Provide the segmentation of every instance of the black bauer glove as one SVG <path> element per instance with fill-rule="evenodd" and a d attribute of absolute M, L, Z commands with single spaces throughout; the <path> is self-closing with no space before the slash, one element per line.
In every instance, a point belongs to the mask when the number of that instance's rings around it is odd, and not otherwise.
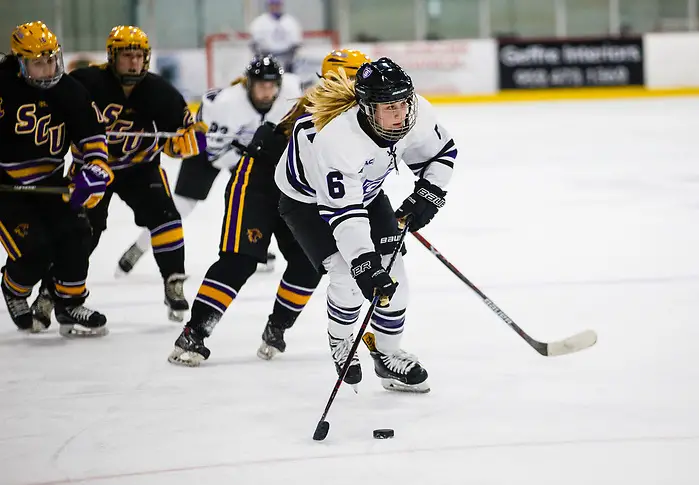
<path fill-rule="evenodd" d="M 369 252 L 361 255 L 352 261 L 351 273 L 365 298 L 370 301 L 378 294 L 380 297 L 379 306 L 387 306 L 391 298 L 394 294 L 398 285 L 383 268 L 380 255 L 375 252 Z"/>
<path fill-rule="evenodd" d="M 446 192 L 425 179 L 419 179 L 415 184 L 414 192 L 406 198 L 395 214 L 396 218 L 400 220 L 412 215 L 410 222 L 410 232 L 418 231 L 427 225 L 434 217 L 440 208 L 445 205 L 445 200 Z"/>
<path fill-rule="evenodd" d="M 284 134 L 276 131 L 276 125 L 270 122 L 265 122 L 257 129 L 247 149 L 248 154 L 254 158 L 271 162 L 274 166 L 277 164 L 287 145 L 288 139 Z"/>

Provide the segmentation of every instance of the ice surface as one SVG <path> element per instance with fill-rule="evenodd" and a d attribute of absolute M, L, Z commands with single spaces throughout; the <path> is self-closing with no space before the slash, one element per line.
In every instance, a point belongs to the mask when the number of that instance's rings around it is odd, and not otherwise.
<path fill-rule="evenodd" d="M 458 164 L 444 209 L 422 234 L 523 328 L 539 340 L 556 340 L 590 327 L 600 334 L 597 346 L 575 355 L 553 358 L 540 357 L 417 242 L 409 239 L 407 261 L 412 293 L 403 348 L 418 355 L 430 373 L 432 392 L 426 395 L 391 394 L 383 390 L 371 370 L 371 357 L 361 348 L 365 377 L 358 395 L 343 387 L 329 417 L 331 432 L 323 443 L 310 439 L 335 379 L 325 332 L 324 291 L 319 290 L 289 335 L 287 352 L 269 363 L 254 356 L 282 272 L 254 275 L 209 340 L 212 357 L 199 369 L 174 367 L 165 360 L 181 328 L 166 319 L 161 283 L 152 256 L 145 257 L 128 279 L 112 279 L 117 259 L 138 234 L 131 213 L 119 199 L 112 202 L 109 228 L 91 262 L 89 304 L 107 314 L 112 334 L 101 340 L 69 341 L 58 336 L 56 328 L 41 336 L 17 334 L 4 307 L 0 311 L 0 484 L 256 484 L 273 483 L 334 484 L 585 484 L 698 484 L 699 439 L 699 270 L 697 254 L 699 250 L 699 98 L 677 98 L 634 101 L 438 107 L 439 115 L 459 144 Z M 220 176 L 210 198 L 186 220 L 188 298 L 192 299 L 207 268 L 216 259 L 225 176 Z M 393 201 L 400 201 L 412 187 L 411 173 L 406 167 L 385 186 Z M 395 428 L 394 440 L 372 440 L 373 428 Z M 174 184 L 178 162 L 164 163 Z"/>

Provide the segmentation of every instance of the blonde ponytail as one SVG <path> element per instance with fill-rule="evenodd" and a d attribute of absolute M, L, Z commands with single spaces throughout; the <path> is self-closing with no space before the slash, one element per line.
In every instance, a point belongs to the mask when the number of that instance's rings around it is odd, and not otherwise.
<path fill-rule="evenodd" d="M 350 80 L 344 70 L 340 68 L 339 72 L 332 71 L 327 73 L 325 78 L 321 78 L 318 85 L 311 89 L 307 94 L 307 98 L 310 104 L 306 109 L 312 115 L 312 119 L 318 132 L 332 120 L 339 115 L 356 105 L 354 80 Z"/>

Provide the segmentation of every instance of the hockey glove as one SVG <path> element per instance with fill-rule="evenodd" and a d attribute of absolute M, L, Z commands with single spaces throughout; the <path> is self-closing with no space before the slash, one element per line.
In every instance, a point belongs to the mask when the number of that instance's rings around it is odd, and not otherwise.
<path fill-rule="evenodd" d="M 94 161 L 86 164 L 73 177 L 70 186 L 72 190 L 70 194 L 62 196 L 70 205 L 72 209 L 78 211 L 82 206 L 90 209 L 94 207 L 100 202 L 104 195 L 106 188 L 114 179 L 114 175 L 112 171 L 106 163 L 98 161 Z"/>
<path fill-rule="evenodd" d="M 164 147 L 164 151 L 166 155 L 177 158 L 188 158 L 199 154 L 205 152 L 206 148 L 206 134 L 208 129 L 205 123 L 201 122 L 197 122 L 185 128 L 181 128 L 177 130 L 178 136 L 168 139 Z"/>
<path fill-rule="evenodd" d="M 284 134 L 277 131 L 276 126 L 270 122 L 264 122 L 257 130 L 254 135 L 252 140 L 248 146 L 248 153 L 254 158 L 260 160 L 264 160 L 276 165 L 281 157 L 288 143 L 288 139 Z"/>
<path fill-rule="evenodd" d="M 379 295 L 381 298 L 378 306 L 387 306 L 391 298 L 394 294 L 398 285 L 383 268 L 380 255 L 375 252 L 369 252 L 361 255 L 352 261 L 351 273 L 362 293 L 367 300 L 372 301 L 375 295 Z"/>
<path fill-rule="evenodd" d="M 445 205 L 445 200 L 446 192 L 425 179 L 419 179 L 415 184 L 415 190 L 402 204 L 395 214 L 397 219 L 401 220 L 406 218 L 408 215 L 412 215 L 410 226 L 410 232 L 418 231 L 427 225 L 434 217 L 440 208 Z"/>

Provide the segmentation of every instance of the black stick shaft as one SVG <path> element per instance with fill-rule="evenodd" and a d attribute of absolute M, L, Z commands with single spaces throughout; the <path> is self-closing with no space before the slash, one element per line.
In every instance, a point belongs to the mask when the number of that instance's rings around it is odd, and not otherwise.
<path fill-rule="evenodd" d="M 46 194 L 70 194 L 70 187 L 51 187 L 47 186 L 25 185 L 0 185 L 0 192 L 28 192 Z"/>

